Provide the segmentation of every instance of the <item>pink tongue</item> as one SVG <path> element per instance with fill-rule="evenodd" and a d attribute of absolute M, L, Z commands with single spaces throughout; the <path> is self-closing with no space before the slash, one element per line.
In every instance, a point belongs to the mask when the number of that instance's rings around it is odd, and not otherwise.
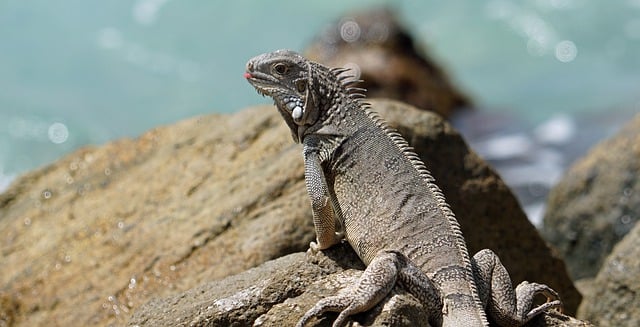
<path fill-rule="evenodd" d="M 251 73 L 245 72 L 243 76 L 247 79 L 252 78 L 252 75 L 250 74 Z"/>

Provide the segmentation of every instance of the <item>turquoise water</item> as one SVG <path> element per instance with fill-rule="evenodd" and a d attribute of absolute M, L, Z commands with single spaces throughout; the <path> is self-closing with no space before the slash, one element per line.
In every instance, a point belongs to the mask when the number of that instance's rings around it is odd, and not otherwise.
<path fill-rule="evenodd" d="M 421 44 L 450 72 L 455 81 L 477 101 L 484 110 L 504 111 L 527 121 L 540 122 L 560 112 L 570 115 L 580 115 L 638 107 L 640 78 L 640 0 L 614 1 L 561 0 L 415 1 L 205 1 L 146 0 L 130 1 L 66 0 L 9 0 L 0 3 L 0 189 L 4 188 L 11 176 L 50 162 L 82 145 L 103 143 L 114 138 L 137 135 L 152 127 L 199 114 L 236 111 L 246 106 L 270 101 L 257 95 L 242 77 L 245 61 L 256 54 L 280 48 L 301 50 L 321 28 L 347 10 L 386 3 L 396 8 Z"/>

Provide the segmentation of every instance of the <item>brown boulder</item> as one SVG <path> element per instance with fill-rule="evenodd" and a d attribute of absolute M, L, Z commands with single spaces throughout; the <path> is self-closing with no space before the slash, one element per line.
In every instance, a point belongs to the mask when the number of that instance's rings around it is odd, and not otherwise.
<path fill-rule="evenodd" d="M 205 282 L 221 279 L 289 253 L 305 250 L 314 236 L 307 196 L 304 188 L 301 149 L 291 142 L 290 135 L 273 106 L 261 106 L 231 115 L 212 115 L 195 118 L 147 132 L 136 140 L 121 140 L 96 148 L 81 149 L 51 165 L 22 176 L 0 198 L 1 269 L 0 284 L 1 315 L 18 326 L 44 325 L 122 325 L 143 302 L 190 289 Z M 432 171 L 460 220 L 472 253 L 482 248 L 491 248 L 499 254 L 516 282 L 526 279 L 547 283 L 559 291 L 571 313 L 581 299 L 568 277 L 560 260 L 554 257 L 527 219 L 509 190 L 492 170 L 468 148 L 458 134 L 436 115 L 392 101 L 373 101 L 375 108 L 404 134 Z"/>
<path fill-rule="evenodd" d="M 358 78 L 364 80 L 360 86 L 367 89 L 368 96 L 373 97 L 395 99 L 423 109 L 434 111 L 444 117 L 448 117 L 457 110 L 471 107 L 470 99 L 454 86 L 445 72 L 434 60 L 418 49 L 411 34 L 401 25 L 396 16 L 391 10 L 379 8 L 346 15 L 325 28 L 305 51 L 305 57 L 332 67 L 346 67 L 353 68 Z"/>
<path fill-rule="evenodd" d="M 617 242 L 621 240 L 633 227 L 639 219 L 640 205 L 640 179 L 638 173 L 640 169 L 640 115 L 638 115 L 613 137 L 597 145 L 583 158 L 575 163 L 568 171 L 558 185 L 553 188 L 549 195 L 542 233 L 546 239 L 558 249 L 564 257 L 571 275 L 576 279 L 595 276 L 605 259 Z"/>
<path fill-rule="evenodd" d="M 306 196 L 302 188 L 303 171 L 298 159 L 300 154 L 272 107 L 264 106 L 231 115 L 213 115 L 186 120 L 171 126 L 154 129 L 135 140 L 119 140 L 98 148 L 81 149 L 51 165 L 21 177 L 0 198 L 0 231 L 2 248 L 0 286 L 16 309 L 10 312 L 16 325 L 31 326 L 49 323 L 65 326 L 125 324 L 134 308 L 154 297 L 163 296 L 236 273 L 285 254 L 306 249 L 313 236 Z"/>

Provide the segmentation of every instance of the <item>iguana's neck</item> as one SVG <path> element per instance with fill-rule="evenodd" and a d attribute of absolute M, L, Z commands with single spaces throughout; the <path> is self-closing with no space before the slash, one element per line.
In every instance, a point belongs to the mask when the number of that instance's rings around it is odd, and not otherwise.
<path fill-rule="evenodd" d="M 361 103 L 362 93 L 357 93 L 364 90 L 352 86 L 356 82 L 353 77 L 348 75 L 341 75 L 347 70 L 335 68 L 328 68 L 315 63 L 310 63 L 309 75 L 311 76 L 307 85 L 308 91 L 305 103 L 309 105 L 306 110 L 317 113 L 316 120 L 308 127 L 307 135 L 315 134 L 324 145 L 321 149 L 330 153 L 335 145 L 339 143 L 360 128 L 367 126 L 369 120 L 365 109 L 366 105 Z"/>
<path fill-rule="evenodd" d="M 344 87 L 332 89 L 332 96 L 328 100 L 325 108 L 323 111 L 323 122 L 325 125 L 329 125 L 347 134 L 353 133 L 358 127 L 364 127 L 363 124 L 366 125 L 368 115 L 366 111 L 366 104 L 362 103 L 358 97 L 351 93 Z"/>
<path fill-rule="evenodd" d="M 339 103 L 344 91 L 341 83 L 337 75 L 325 67 L 315 64 L 310 65 L 313 78 L 310 79 L 310 85 L 307 86 L 310 90 L 310 96 L 322 112 L 328 113 L 338 106 L 335 105 Z"/>

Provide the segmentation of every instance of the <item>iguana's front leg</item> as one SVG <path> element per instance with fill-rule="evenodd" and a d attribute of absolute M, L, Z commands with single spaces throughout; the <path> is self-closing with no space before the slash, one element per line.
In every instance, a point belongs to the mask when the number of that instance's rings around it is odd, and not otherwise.
<path fill-rule="evenodd" d="M 551 308 L 562 308 L 562 304 L 557 293 L 547 285 L 523 281 L 514 290 L 506 268 L 502 265 L 497 255 L 490 250 L 484 249 L 475 254 L 472 261 L 472 265 L 479 294 L 489 316 L 501 326 L 521 326 L 537 315 Z M 538 295 L 546 296 L 546 302 L 534 307 L 534 298 Z"/>
<path fill-rule="evenodd" d="M 310 198 L 312 207 L 313 221 L 316 233 L 317 242 L 310 242 L 311 251 L 316 252 L 320 250 L 326 249 L 340 242 L 343 235 L 336 230 L 336 226 L 342 223 L 337 220 L 332 200 L 321 165 L 321 161 L 317 152 L 313 151 L 310 147 L 305 147 L 304 155 L 305 169 L 305 180 L 308 194 Z"/>

